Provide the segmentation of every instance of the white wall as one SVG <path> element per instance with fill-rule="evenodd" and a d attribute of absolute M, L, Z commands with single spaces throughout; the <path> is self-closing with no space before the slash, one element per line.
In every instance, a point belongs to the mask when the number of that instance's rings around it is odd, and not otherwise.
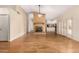
<path fill-rule="evenodd" d="M 27 29 L 27 15 L 20 7 L 16 7 L 16 10 L 10 9 L 9 8 L 10 16 L 10 41 L 11 41 L 20 37 L 24 35 L 25 33 L 26 35 Z M 18 12 L 19 12 L 19 13 L 18 14 Z"/>
<path fill-rule="evenodd" d="M 0 14 L 9 14 L 8 8 L 0 8 Z"/>
<path fill-rule="evenodd" d="M 57 16 L 58 22 L 58 33 L 64 35 L 73 39 L 79 41 L 79 6 L 74 6 L 73 8 L 67 11 L 63 14 L 58 17 Z M 68 22 L 71 18 L 72 21 L 71 30 L 72 31 L 71 36 L 68 32 L 68 26 L 69 28 Z"/>

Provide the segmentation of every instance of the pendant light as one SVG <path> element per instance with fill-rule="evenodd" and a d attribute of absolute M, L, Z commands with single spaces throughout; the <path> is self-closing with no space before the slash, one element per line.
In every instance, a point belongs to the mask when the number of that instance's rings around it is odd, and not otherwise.
<path fill-rule="evenodd" d="M 40 12 L 40 5 L 38 5 L 39 11 L 38 16 L 41 17 L 42 15 Z"/>

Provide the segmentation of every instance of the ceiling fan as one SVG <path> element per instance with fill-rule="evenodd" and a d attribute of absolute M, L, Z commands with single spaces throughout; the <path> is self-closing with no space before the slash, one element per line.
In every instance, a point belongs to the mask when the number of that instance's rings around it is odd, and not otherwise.
<path fill-rule="evenodd" d="M 40 7 L 42 6 L 38 5 L 39 10 L 38 15 L 40 18 L 42 15 L 46 15 L 44 14 L 43 14 L 39 11 L 41 10 Z"/>

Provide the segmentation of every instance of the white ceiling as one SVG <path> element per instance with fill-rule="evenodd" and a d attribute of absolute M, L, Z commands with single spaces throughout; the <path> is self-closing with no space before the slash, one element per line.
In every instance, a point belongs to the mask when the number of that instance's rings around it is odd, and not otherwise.
<path fill-rule="evenodd" d="M 50 20 L 58 16 L 73 6 L 69 5 L 41 5 L 40 10 L 40 12 L 46 14 L 46 19 L 49 20 Z M 33 11 L 37 11 L 38 13 L 39 7 L 35 5 L 22 5 L 21 7 L 27 12 L 29 13 Z"/>

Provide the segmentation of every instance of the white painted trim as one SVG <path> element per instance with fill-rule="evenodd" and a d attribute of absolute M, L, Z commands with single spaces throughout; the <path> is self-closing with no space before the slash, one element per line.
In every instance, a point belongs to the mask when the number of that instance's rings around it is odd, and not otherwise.
<path fill-rule="evenodd" d="M 79 38 L 75 37 L 72 37 L 73 40 L 79 41 Z"/>
<path fill-rule="evenodd" d="M 20 33 L 14 37 L 11 37 L 9 41 L 12 41 L 24 35 L 26 33 Z"/>

